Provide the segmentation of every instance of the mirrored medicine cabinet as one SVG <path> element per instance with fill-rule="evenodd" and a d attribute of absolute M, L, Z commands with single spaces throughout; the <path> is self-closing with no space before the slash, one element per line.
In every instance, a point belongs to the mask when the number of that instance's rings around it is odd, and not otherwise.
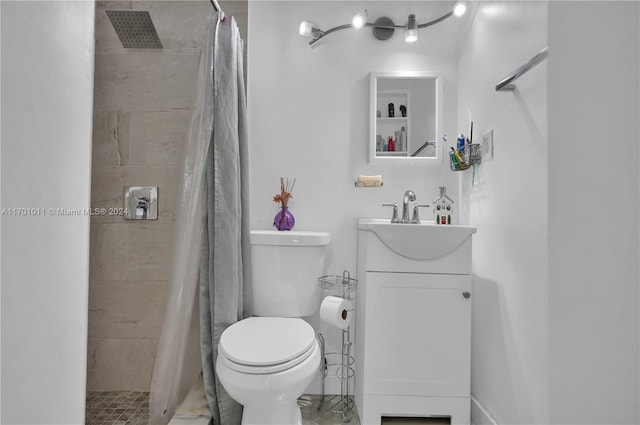
<path fill-rule="evenodd" d="M 370 74 L 370 111 L 369 162 L 374 164 L 437 165 L 442 163 L 443 142 L 440 137 L 442 129 L 442 78 L 440 73 L 414 72 L 376 72 Z"/>

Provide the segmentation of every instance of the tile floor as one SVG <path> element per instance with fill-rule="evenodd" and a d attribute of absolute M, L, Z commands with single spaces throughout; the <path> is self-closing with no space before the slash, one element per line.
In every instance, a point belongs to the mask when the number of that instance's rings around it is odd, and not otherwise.
<path fill-rule="evenodd" d="M 146 425 L 148 420 L 148 392 L 121 391 L 92 391 L 87 394 L 86 415 L 85 425 Z M 321 407 L 321 397 L 317 395 L 304 395 L 298 400 L 303 416 L 303 425 L 339 425 L 344 424 L 342 413 L 338 412 L 340 405 L 333 407 L 338 398 L 333 399 L 328 395 L 325 402 Z M 382 425 L 416 425 L 420 424 L 439 425 L 449 424 L 449 418 L 383 418 Z M 361 425 L 355 409 L 349 425 Z M 184 423 L 192 422 L 187 419 Z"/>
<path fill-rule="evenodd" d="M 85 425 L 146 425 L 148 420 L 148 392 L 118 391 L 92 391 L 87 394 L 86 419 Z M 303 425 L 339 425 L 344 424 L 342 414 L 329 408 L 335 404 L 328 395 L 324 405 L 320 407 L 320 395 L 304 395 L 299 400 L 303 417 Z M 360 425 L 359 419 L 355 410 L 352 419 L 348 425 Z"/>
<path fill-rule="evenodd" d="M 339 399 L 338 395 L 334 398 L 330 395 L 326 395 L 324 404 L 321 405 L 321 395 L 303 395 L 298 401 L 299 406 L 300 404 L 303 420 L 303 425 L 340 425 L 344 423 L 342 413 L 338 412 L 342 405 L 334 407 Z M 351 420 L 347 425 L 361 425 L 356 411 L 354 408 Z"/>
<path fill-rule="evenodd" d="M 148 421 L 148 406 L 149 392 L 121 391 L 92 391 L 87 394 L 86 402 L 85 425 L 146 425 Z"/>

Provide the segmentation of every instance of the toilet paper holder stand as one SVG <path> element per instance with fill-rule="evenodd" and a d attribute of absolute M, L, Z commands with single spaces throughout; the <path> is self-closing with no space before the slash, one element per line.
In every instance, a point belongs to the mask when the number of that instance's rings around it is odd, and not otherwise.
<path fill-rule="evenodd" d="M 319 332 L 318 337 L 321 347 L 321 357 L 322 389 L 321 400 L 318 409 L 342 414 L 343 422 L 348 423 L 352 420 L 355 407 L 354 397 L 352 393 L 355 374 L 354 364 L 355 360 L 352 353 L 353 345 L 351 338 L 351 324 L 341 331 L 342 337 L 341 352 L 325 352 L 325 337 Z M 357 288 L 357 279 L 351 279 L 349 271 L 345 270 L 341 276 L 335 275 L 325 276 L 318 278 L 322 290 L 330 294 L 341 297 L 352 302 Z M 335 375 L 340 380 L 341 386 L 340 395 L 334 395 L 325 399 L 325 382 L 331 368 L 335 368 Z M 355 307 L 347 312 L 354 315 Z"/>

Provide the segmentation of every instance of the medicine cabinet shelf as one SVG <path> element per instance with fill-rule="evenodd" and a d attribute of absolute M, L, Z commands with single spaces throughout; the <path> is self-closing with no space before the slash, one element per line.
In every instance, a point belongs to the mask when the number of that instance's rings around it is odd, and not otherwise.
<path fill-rule="evenodd" d="M 394 157 L 392 156 L 401 157 L 406 157 L 407 155 L 407 151 L 390 151 L 392 152 L 386 151 L 378 151 L 377 154 L 379 156 L 383 156 Z"/>
<path fill-rule="evenodd" d="M 407 107 L 409 105 L 410 97 L 408 90 L 379 90 L 377 94 L 377 103 L 378 107 L 377 114 L 377 135 L 381 136 L 384 144 L 391 136 L 396 144 L 396 149 L 400 141 L 398 136 L 404 127 L 404 145 L 401 150 L 387 151 L 382 147 L 376 145 L 376 155 L 382 157 L 408 157 L 406 146 L 409 140 L 409 121 Z M 404 110 L 404 117 L 402 111 Z"/>

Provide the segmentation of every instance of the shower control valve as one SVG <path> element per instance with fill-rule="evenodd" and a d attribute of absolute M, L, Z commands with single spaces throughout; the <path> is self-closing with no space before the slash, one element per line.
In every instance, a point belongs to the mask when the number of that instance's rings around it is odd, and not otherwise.
<path fill-rule="evenodd" d="M 149 186 L 134 186 L 125 188 L 124 201 L 124 207 L 126 212 L 124 218 L 128 220 L 154 220 L 158 218 L 158 207 L 157 203 L 158 195 L 158 188 Z"/>

